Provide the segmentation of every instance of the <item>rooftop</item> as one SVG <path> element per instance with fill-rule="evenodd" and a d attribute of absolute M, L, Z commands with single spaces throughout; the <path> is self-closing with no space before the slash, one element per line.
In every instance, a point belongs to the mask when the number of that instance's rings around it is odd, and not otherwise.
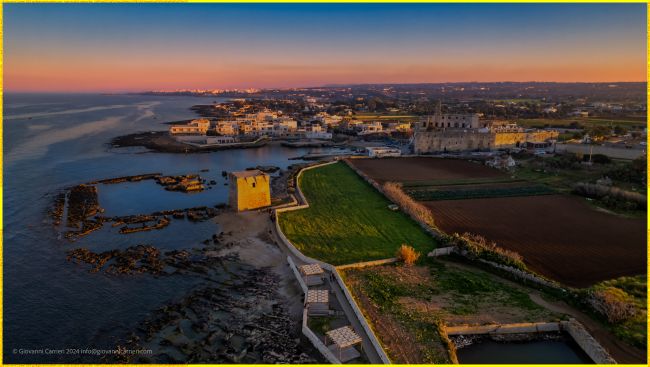
<path fill-rule="evenodd" d="M 341 348 L 346 348 L 356 344 L 362 342 L 361 337 L 349 326 L 346 326 L 333 330 L 328 331 L 326 334 L 333 342 Z"/>
<path fill-rule="evenodd" d="M 255 177 L 256 176 L 266 175 L 266 174 L 259 170 L 255 169 L 256 170 L 249 170 L 241 171 L 231 172 L 231 176 L 232 175 L 239 178 Z"/>

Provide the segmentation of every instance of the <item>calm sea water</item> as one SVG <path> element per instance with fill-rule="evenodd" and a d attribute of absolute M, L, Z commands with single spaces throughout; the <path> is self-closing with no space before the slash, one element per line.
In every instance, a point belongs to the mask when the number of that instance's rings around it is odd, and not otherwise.
<path fill-rule="evenodd" d="M 20 354 L 20 349 L 112 348 L 117 340 L 131 330 L 153 310 L 184 295 L 202 280 L 189 276 L 153 277 L 145 275 L 129 277 L 108 276 L 101 273 L 89 274 L 86 267 L 66 262 L 66 250 L 84 246 L 95 251 L 124 248 L 137 244 L 150 243 L 164 251 L 194 246 L 217 230 L 212 222 L 196 223 L 175 220 L 166 229 L 121 236 L 107 227 L 74 243 L 58 238 L 57 233 L 48 222 L 47 213 L 53 194 L 64 187 L 98 179 L 153 172 L 168 174 L 196 173 L 203 169 L 210 169 L 202 177 L 219 182 L 210 190 L 191 195 L 154 189 L 151 182 L 100 186 L 100 203 L 111 216 L 222 203 L 228 198 L 221 171 L 241 170 L 254 165 L 274 165 L 284 168 L 293 163 L 289 158 L 308 153 L 308 149 L 291 149 L 275 146 L 244 150 L 232 150 L 201 154 L 171 154 L 144 152 L 138 149 L 110 149 L 106 144 L 114 137 L 134 132 L 167 129 L 161 122 L 197 117 L 188 107 L 195 104 L 212 102 L 215 98 L 94 95 L 36 95 L 8 94 L 4 100 L 4 209 L 4 358 L 6 363 L 99 362 L 97 357 L 58 356 L 41 353 L 32 355 Z"/>

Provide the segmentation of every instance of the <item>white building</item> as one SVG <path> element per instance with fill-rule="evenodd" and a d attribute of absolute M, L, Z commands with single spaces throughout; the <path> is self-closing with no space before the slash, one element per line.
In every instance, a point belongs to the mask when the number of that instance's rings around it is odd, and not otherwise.
<path fill-rule="evenodd" d="M 206 134 L 210 127 L 210 121 L 207 119 L 196 119 L 185 125 L 171 125 L 169 129 L 170 134 L 175 135 L 206 135 Z"/>
<path fill-rule="evenodd" d="M 229 144 L 237 142 L 237 141 L 234 137 L 230 136 L 214 136 L 212 137 L 207 137 L 206 140 L 206 144 Z"/>
<path fill-rule="evenodd" d="M 236 121 L 219 121 L 217 124 L 216 129 L 217 133 L 228 136 L 237 135 L 239 132 L 239 123 Z"/>
<path fill-rule="evenodd" d="M 373 158 L 390 157 L 398 157 L 402 154 L 400 150 L 396 148 L 386 147 L 367 147 L 366 149 L 368 152 L 368 156 Z"/>
<path fill-rule="evenodd" d="M 359 135 L 364 135 L 368 134 L 379 133 L 383 131 L 383 127 L 380 121 L 374 121 L 372 122 L 365 123 L 361 125 L 360 124 L 361 131 L 360 129 Z"/>

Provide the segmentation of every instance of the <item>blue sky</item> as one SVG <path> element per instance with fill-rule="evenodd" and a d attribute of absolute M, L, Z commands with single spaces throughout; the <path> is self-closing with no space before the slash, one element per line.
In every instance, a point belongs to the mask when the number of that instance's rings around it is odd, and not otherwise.
<path fill-rule="evenodd" d="M 192 87 L 303 86 L 327 83 L 498 80 L 610 81 L 645 80 L 646 50 L 646 4 L 4 4 L 5 74 L 9 89 L 51 89 L 66 76 L 78 90 Z"/>

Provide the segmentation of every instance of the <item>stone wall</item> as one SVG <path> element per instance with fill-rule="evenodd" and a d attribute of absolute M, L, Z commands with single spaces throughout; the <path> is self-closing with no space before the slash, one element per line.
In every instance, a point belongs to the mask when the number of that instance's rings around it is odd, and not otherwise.
<path fill-rule="evenodd" d="M 303 311 L 302 332 L 317 350 L 332 364 L 341 364 L 341 362 L 327 347 L 308 326 L 307 323 L 308 318 L 307 313 L 308 311 L 306 307 Z"/>
<path fill-rule="evenodd" d="M 397 262 L 399 260 L 396 258 L 387 258 L 389 259 L 384 259 L 357 263 L 342 265 L 335 267 L 339 270 L 341 270 L 353 268 L 361 268 L 381 265 L 393 263 Z"/>
<path fill-rule="evenodd" d="M 452 246 L 449 247 L 437 248 L 426 255 L 430 257 L 445 256 L 449 255 L 455 252 L 456 248 Z"/>
<path fill-rule="evenodd" d="M 413 139 L 414 153 L 419 154 L 434 152 L 452 151 L 473 150 L 485 150 L 492 149 L 494 144 L 494 134 L 490 133 L 482 133 L 475 130 L 433 130 L 435 131 L 416 132 Z"/>
<path fill-rule="evenodd" d="M 554 322 L 526 323 L 503 324 L 483 325 L 469 325 L 447 326 L 446 331 L 448 336 L 465 335 L 488 334 L 495 335 L 540 333 L 564 331 L 568 333 L 591 359 L 597 364 L 615 364 L 616 362 L 609 354 L 587 331 L 584 326 L 574 319 L 568 321 Z"/>
<path fill-rule="evenodd" d="M 359 320 L 362 326 L 366 333 L 369 337 L 371 343 L 376 350 L 379 356 L 384 364 L 391 364 L 390 360 L 380 344 L 380 343 L 374 332 L 366 320 L 365 317 L 345 284 L 337 269 L 335 267 L 333 273 L 338 284 L 343 291 L 345 297 L 350 304 L 355 314 Z"/>
<path fill-rule="evenodd" d="M 568 333 L 593 361 L 597 364 L 616 364 L 616 362 L 606 350 L 588 333 L 584 326 L 574 319 L 570 319 L 569 321 L 562 321 L 561 324 L 562 328 Z"/>
<path fill-rule="evenodd" d="M 331 164 L 338 163 L 334 161 L 308 167 L 301 170 L 296 177 L 296 192 L 299 199 L 305 204 L 292 207 L 281 208 L 275 210 L 276 222 L 275 220 L 276 230 L 281 241 L 291 253 L 305 263 L 316 263 L 320 264 L 322 268 L 331 272 L 335 277 L 336 282 L 343 291 L 345 297 L 370 340 L 370 341 L 383 363 L 390 364 L 390 360 L 381 346 L 376 336 L 368 324 L 366 320 L 337 270 L 335 266 L 309 257 L 301 253 L 284 234 L 281 229 L 279 223 L 279 215 L 283 212 L 308 208 L 309 205 L 298 184 L 299 179 L 304 171 L 315 168 Z M 303 334 L 320 350 L 322 349 L 314 343 L 321 342 L 312 331 L 307 327 L 305 317 L 303 320 Z M 325 351 L 321 351 L 328 359 Z M 341 362 L 331 362 L 339 364 Z"/>
<path fill-rule="evenodd" d="M 461 130 L 453 129 L 449 130 L 420 131 L 415 133 L 413 142 L 415 154 L 419 154 L 436 152 L 453 151 L 487 150 L 494 149 L 513 147 L 529 142 L 543 142 L 549 139 L 556 139 L 559 134 L 557 131 L 550 131 L 544 130 L 529 132 L 480 132 L 476 130 Z"/>
<path fill-rule="evenodd" d="M 301 288 L 304 294 L 305 293 L 306 294 L 308 290 L 308 287 L 305 282 L 293 260 L 289 255 L 287 259 L 289 265 Z"/>
<path fill-rule="evenodd" d="M 492 334 L 508 334 L 529 333 L 548 332 L 561 331 L 561 324 L 557 322 L 540 322 L 538 323 L 522 323 L 504 324 L 482 325 L 469 325 L 447 326 L 446 329 L 447 335 L 453 336 L 458 335 Z"/>

